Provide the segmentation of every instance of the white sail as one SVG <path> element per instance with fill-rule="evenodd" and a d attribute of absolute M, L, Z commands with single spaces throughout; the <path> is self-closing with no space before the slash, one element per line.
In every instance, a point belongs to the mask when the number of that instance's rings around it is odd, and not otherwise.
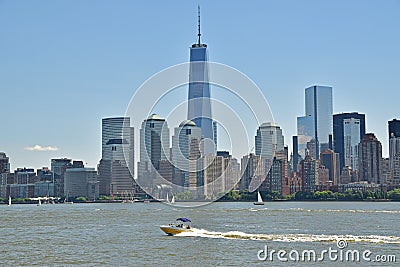
<path fill-rule="evenodd" d="M 41 204 L 41 199 L 39 198 L 37 206 L 40 206 Z"/>
<path fill-rule="evenodd" d="M 8 206 L 11 206 L 12 202 L 11 200 L 11 196 L 9 196 L 8 202 Z"/>
<path fill-rule="evenodd" d="M 170 203 L 169 198 L 169 196 L 167 192 L 166 198 L 166 202 L 169 203 Z"/>
<path fill-rule="evenodd" d="M 257 202 L 261 202 L 259 203 L 263 202 L 263 200 L 261 196 L 260 192 L 258 192 L 258 198 Z"/>
<path fill-rule="evenodd" d="M 173 195 L 171 202 L 171 204 L 174 204 L 175 202 L 175 197 Z"/>

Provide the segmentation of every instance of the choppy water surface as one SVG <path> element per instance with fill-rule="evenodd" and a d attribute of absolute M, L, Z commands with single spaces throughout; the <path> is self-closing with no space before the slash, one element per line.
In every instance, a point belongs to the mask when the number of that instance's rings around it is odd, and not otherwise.
<path fill-rule="evenodd" d="M 111 204 L 35 205 L 24 205 L 0 206 L 0 266 L 6 266 L 70 266 L 190 266 L 284 266 L 303 265 L 346 266 L 352 265 L 373 266 L 397 266 L 400 261 L 400 203 L 342 202 L 268 202 L 263 206 L 255 206 L 251 203 L 218 203 L 196 208 L 177 208 L 158 203 Z M 397 263 L 366 262 L 362 260 L 358 263 L 327 259 L 321 262 L 282 262 L 277 259 L 260 261 L 257 254 L 266 247 L 270 250 L 298 251 L 311 250 L 318 252 L 329 249 L 371 251 L 371 259 L 376 255 L 396 255 Z M 178 217 L 189 217 L 193 222 L 194 232 L 171 237 L 166 235 L 159 229 L 159 225 L 172 222 Z M 346 247 L 342 249 L 337 247 L 337 240 L 343 241 Z"/>

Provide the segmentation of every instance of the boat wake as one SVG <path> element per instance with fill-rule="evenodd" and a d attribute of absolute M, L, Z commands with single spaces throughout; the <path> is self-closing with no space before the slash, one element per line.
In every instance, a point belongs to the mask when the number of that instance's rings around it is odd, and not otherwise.
<path fill-rule="evenodd" d="M 212 238 L 236 239 L 245 240 L 262 240 L 282 242 L 335 242 L 339 240 L 344 240 L 347 242 L 380 243 L 393 244 L 400 244 L 400 237 L 394 236 L 383 236 L 371 235 L 365 236 L 343 235 L 322 235 L 300 234 L 251 234 L 238 231 L 220 232 L 206 231 L 208 230 L 192 228 L 192 232 L 184 232 L 176 235 L 176 236 Z"/>

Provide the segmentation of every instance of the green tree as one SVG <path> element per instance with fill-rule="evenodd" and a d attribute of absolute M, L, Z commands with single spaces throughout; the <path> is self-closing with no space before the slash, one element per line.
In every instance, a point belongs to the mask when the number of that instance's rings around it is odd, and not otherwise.
<path fill-rule="evenodd" d="M 85 197 L 78 197 L 74 200 L 77 202 L 86 202 L 87 200 L 87 198 Z"/>
<path fill-rule="evenodd" d="M 400 200 L 400 188 L 396 188 L 398 189 L 395 189 L 391 191 L 390 191 L 387 193 L 388 199 L 396 200 Z"/>

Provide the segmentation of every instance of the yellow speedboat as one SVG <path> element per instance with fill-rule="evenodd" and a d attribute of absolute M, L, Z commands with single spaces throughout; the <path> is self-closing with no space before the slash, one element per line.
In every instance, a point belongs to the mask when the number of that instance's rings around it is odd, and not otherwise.
<path fill-rule="evenodd" d="M 192 221 L 187 218 L 177 218 L 175 224 L 162 225 L 161 224 L 160 229 L 168 235 L 175 235 L 179 234 L 183 232 L 191 232 L 193 231 L 190 225 L 191 222 Z"/>

